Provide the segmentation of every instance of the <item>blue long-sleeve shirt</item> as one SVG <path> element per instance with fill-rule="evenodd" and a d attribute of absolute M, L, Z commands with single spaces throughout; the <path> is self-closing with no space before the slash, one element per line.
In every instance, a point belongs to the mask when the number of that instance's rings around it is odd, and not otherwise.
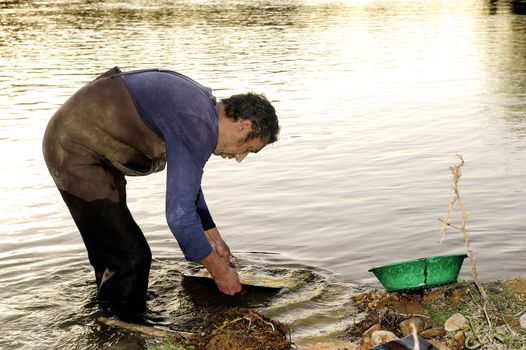
<path fill-rule="evenodd" d="M 215 106 L 215 99 L 210 89 L 176 72 L 160 70 L 148 70 L 146 71 L 134 71 L 122 74 L 124 80 L 141 116 L 146 123 L 163 138 L 166 147 L 167 167 L 166 216 L 168 224 L 187 260 L 200 261 L 211 253 L 212 249 L 203 230 L 215 227 L 201 189 L 201 181 L 205 164 L 215 148 L 217 141 L 217 112 Z"/>

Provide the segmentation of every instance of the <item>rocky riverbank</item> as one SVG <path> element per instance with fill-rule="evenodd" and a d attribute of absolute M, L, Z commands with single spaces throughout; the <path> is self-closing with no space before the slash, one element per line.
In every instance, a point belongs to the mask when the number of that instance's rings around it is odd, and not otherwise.
<path fill-rule="evenodd" d="M 393 340 L 416 335 L 439 350 L 484 349 L 492 350 L 509 349 L 526 349 L 526 279 L 514 279 L 501 281 L 482 283 L 488 299 L 484 300 L 474 283 L 464 281 L 411 293 L 388 293 L 383 290 L 368 290 L 352 297 L 359 311 L 356 317 L 356 322 L 337 339 L 329 343 L 298 346 L 290 341 L 287 326 L 269 319 L 253 310 L 243 309 L 233 309 L 203 325 L 202 330 L 193 337 L 170 341 L 152 346 L 151 350 L 185 350 L 192 349 L 221 350 L 225 349 L 284 350 L 292 349 L 309 350 L 367 350 Z"/>
<path fill-rule="evenodd" d="M 358 322 L 346 330 L 345 334 L 335 342 L 301 347 L 302 350 L 365 350 L 394 339 L 405 337 L 414 331 L 428 342 L 440 350 L 445 349 L 457 350 L 462 349 L 526 349 L 526 279 L 514 279 L 510 280 L 482 283 L 488 296 L 486 304 L 473 282 L 461 282 L 425 290 L 418 293 L 388 293 L 382 290 L 370 290 L 357 295 L 353 298 L 360 311 Z"/>

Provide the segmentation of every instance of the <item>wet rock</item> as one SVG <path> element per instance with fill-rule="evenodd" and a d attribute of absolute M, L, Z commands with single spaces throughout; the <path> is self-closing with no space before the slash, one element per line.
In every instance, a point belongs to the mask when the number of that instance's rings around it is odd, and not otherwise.
<path fill-rule="evenodd" d="M 395 334 L 389 331 L 382 330 L 378 330 L 374 332 L 373 332 L 371 336 L 371 345 L 374 347 L 394 340 L 399 339 Z"/>
<path fill-rule="evenodd" d="M 379 324 L 375 324 L 365 331 L 362 338 L 363 340 L 363 344 L 364 348 L 368 348 L 372 347 L 371 344 L 371 339 L 372 333 L 373 333 L 380 330 L 381 329 L 381 325 Z"/>
<path fill-rule="evenodd" d="M 420 334 L 423 338 L 428 339 L 437 337 L 441 337 L 445 335 L 446 333 L 445 329 L 442 327 L 435 327 L 422 331 Z"/>
<path fill-rule="evenodd" d="M 417 317 L 412 317 L 410 318 L 405 320 L 400 323 L 399 326 L 403 336 L 406 336 L 412 333 L 413 329 L 413 325 L 419 335 L 426 327 L 426 324 L 423 318 Z"/>
<path fill-rule="evenodd" d="M 453 315 L 445 322 L 444 327 L 446 331 L 451 332 L 457 331 L 462 329 L 468 326 L 468 321 L 462 314 L 458 313 L 457 313 Z"/>
<path fill-rule="evenodd" d="M 372 326 L 367 330 L 365 331 L 363 336 L 367 338 L 370 338 L 373 332 L 377 331 L 381 329 L 381 325 L 380 324 L 376 324 Z"/>
<path fill-rule="evenodd" d="M 519 322 L 520 322 L 520 326 L 522 329 L 526 329 L 526 313 L 525 313 L 520 317 Z"/>

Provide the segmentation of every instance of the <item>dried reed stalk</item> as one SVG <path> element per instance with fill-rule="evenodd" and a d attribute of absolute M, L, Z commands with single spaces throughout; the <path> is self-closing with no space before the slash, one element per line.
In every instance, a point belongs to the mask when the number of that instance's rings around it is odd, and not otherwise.
<path fill-rule="evenodd" d="M 445 236 L 446 231 L 449 226 L 457 228 L 462 232 L 466 246 L 467 252 L 471 267 L 471 272 L 477 287 L 483 300 L 483 308 L 488 322 L 491 327 L 491 322 L 488 316 L 487 309 L 487 305 L 489 305 L 489 300 L 484 288 L 478 277 L 475 258 L 472 251 L 470 237 L 466 228 L 467 218 L 467 213 L 461 198 L 458 186 L 459 180 L 461 176 L 461 167 L 465 164 L 462 156 L 457 154 L 457 156 L 460 160 L 460 164 L 450 167 L 453 176 L 452 181 L 453 194 L 449 201 L 446 213 L 444 219 L 441 220 L 442 223 L 440 229 L 440 242 L 442 242 Z M 452 209 L 454 205 L 458 205 L 462 215 L 461 226 L 457 227 L 450 224 L 451 215 Z"/>
<path fill-rule="evenodd" d="M 196 334 L 191 333 L 175 331 L 149 326 L 126 322 L 118 320 L 106 318 L 107 317 L 98 317 L 97 321 L 106 325 L 109 326 L 118 328 L 132 332 L 145 334 L 150 336 L 159 337 L 166 337 L 170 336 L 176 339 L 181 339 L 191 337 Z"/>

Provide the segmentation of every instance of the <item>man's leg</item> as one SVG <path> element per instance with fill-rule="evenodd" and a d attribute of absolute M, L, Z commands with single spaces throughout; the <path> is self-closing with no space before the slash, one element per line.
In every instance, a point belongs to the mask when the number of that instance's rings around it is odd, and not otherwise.
<path fill-rule="evenodd" d="M 104 306 L 109 306 L 118 313 L 132 315 L 144 311 L 146 306 L 146 295 L 151 258 L 150 249 L 140 229 L 133 219 L 124 201 L 114 202 L 109 199 L 102 199 L 87 201 L 61 190 L 62 196 L 70 211 L 81 234 L 87 250 L 90 262 L 94 268 L 98 287 L 98 301 Z M 99 184 L 103 186 L 107 184 Z"/>
<path fill-rule="evenodd" d="M 88 253 L 89 261 L 94 268 L 98 287 L 98 300 L 103 305 L 107 305 L 123 317 L 131 317 L 145 310 L 149 271 L 151 260 L 151 251 L 143 234 L 131 215 L 126 203 L 126 181 L 124 175 L 110 165 L 102 158 L 82 145 L 72 141 L 55 142 L 61 137 L 54 137 L 56 133 L 51 125 L 44 138 L 44 154 L 46 163 L 69 210 L 81 234 Z"/>

